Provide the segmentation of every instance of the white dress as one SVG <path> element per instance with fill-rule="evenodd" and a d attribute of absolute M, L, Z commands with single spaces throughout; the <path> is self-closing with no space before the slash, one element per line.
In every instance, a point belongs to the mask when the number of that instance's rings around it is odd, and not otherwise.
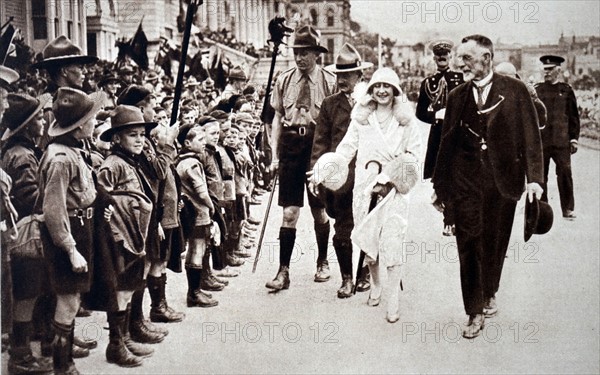
<path fill-rule="evenodd" d="M 335 151 L 349 161 L 356 155 L 357 160 L 353 196 L 353 214 L 355 225 L 351 238 L 355 247 L 364 251 L 367 255 L 367 261 L 375 261 L 379 255 L 381 265 L 388 267 L 402 264 L 403 260 L 402 250 L 408 223 L 409 205 L 409 191 L 420 178 L 420 165 L 418 159 L 420 154 L 421 140 L 416 121 L 408 106 L 395 104 L 394 115 L 386 124 L 380 125 L 373 110 L 361 122 L 354 115 L 345 136 Z M 383 171 L 395 186 L 403 186 L 393 188 L 385 198 L 380 200 L 376 207 L 369 213 L 372 187 L 379 173 L 377 164 L 368 162 L 373 160 L 380 162 Z"/>

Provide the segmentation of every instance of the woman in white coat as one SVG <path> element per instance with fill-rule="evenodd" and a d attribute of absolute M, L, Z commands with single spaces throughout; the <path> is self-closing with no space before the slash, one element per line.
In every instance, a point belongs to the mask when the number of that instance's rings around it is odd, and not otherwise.
<path fill-rule="evenodd" d="M 349 163 L 355 156 L 357 160 L 353 196 L 353 213 L 355 225 L 351 238 L 355 246 L 366 253 L 366 261 L 371 271 L 371 290 L 368 303 L 371 307 L 379 305 L 383 289 L 379 274 L 380 265 L 387 268 L 389 293 L 387 311 L 387 319 L 391 324 L 399 320 L 399 297 L 405 236 L 408 222 L 409 192 L 419 179 L 420 173 L 418 158 L 421 154 L 421 140 L 414 111 L 399 87 L 400 79 L 391 68 L 381 68 L 376 71 L 368 84 L 366 93 L 361 95 L 355 90 L 356 104 L 353 110 L 348 131 L 336 150 L 333 159 L 338 159 L 340 163 Z M 372 199 L 376 199 L 377 204 L 373 210 L 369 210 Z M 315 170 L 313 181 L 317 183 L 316 178 L 320 174 Z M 327 187 L 327 181 L 319 181 Z M 330 174 L 328 178 L 335 176 Z"/>

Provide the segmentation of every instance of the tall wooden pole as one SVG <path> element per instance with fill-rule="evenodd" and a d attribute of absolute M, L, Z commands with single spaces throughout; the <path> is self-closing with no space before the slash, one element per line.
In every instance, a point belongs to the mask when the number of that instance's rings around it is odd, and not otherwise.
<path fill-rule="evenodd" d="M 183 77 L 186 64 L 188 47 L 190 38 L 191 28 L 194 15 L 199 6 L 203 4 L 203 0 L 191 0 L 187 8 L 185 28 L 183 37 L 181 54 L 176 83 L 173 104 L 170 122 L 171 127 L 177 120 L 179 107 L 179 104 L 181 97 L 183 82 Z"/>

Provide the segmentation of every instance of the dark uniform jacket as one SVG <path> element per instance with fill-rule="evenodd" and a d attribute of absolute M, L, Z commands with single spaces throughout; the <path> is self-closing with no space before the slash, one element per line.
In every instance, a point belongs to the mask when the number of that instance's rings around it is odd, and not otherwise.
<path fill-rule="evenodd" d="M 485 121 L 487 150 L 496 186 L 503 196 L 510 199 L 518 200 L 524 191 L 526 177 L 528 183 L 536 182 L 541 185 L 544 180 L 541 141 L 536 110 L 525 85 L 519 80 L 494 73 L 489 95 L 482 111 L 486 117 Z M 473 83 L 464 83 L 450 93 L 443 126 L 442 137 L 434 174 L 432 179 L 437 196 L 444 202 L 452 199 L 454 157 L 459 153 L 460 141 L 457 137 L 461 134 L 459 127 L 463 126 L 461 119 L 469 95 L 473 95 Z"/>
<path fill-rule="evenodd" d="M 310 165 L 311 170 L 321 155 L 329 152 L 334 152 L 346 133 L 351 120 L 351 114 L 352 108 L 345 94 L 342 91 L 328 97 L 323 100 L 320 113 L 316 121 L 317 123 L 315 130 Z M 345 185 L 337 191 L 340 192 L 351 191 L 354 180 L 354 174 L 355 160 L 353 160 L 350 165 L 348 178 Z"/>
<path fill-rule="evenodd" d="M 569 147 L 571 140 L 578 140 L 580 131 L 580 123 L 578 109 L 575 95 L 571 87 L 567 84 L 561 82 L 554 84 L 543 82 L 535 86 L 536 90 L 541 101 L 545 104 L 547 111 L 547 124 L 541 131 L 543 147 L 560 147 L 565 148 Z"/>
<path fill-rule="evenodd" d="M 440 110 L 446 107 L 448 93 L 464 82 L 462 73 L 451 71 L 447 69 L 444 71 L 439 71 L 423 80 L 421 84 L 419 97 L 416 110 L 416 115 L 419 120 L 432 125 L 429 135 L 424 168 L 424 179 L 430 178 L 433 174 L 441 135 L 443 119 L 435 120 L 435 113 Z"/>

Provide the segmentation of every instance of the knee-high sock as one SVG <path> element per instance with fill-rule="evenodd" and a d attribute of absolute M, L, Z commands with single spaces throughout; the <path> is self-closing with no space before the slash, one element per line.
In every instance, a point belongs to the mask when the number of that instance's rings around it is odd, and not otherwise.
<path fill-rule="evenodd" d="M 317 261 L 320 262 L 327 260 L 327 253 L 328 245 L 330 230 L 330 224 L 328 220 L 326 223 L 315 223 L 314 226 L 318 251 L 318 256 Z"/>
<path fill-rule="evenodd" d="M 296 228 L 291 228 L 281 227 L 279 235 L 280 243 L 280 266 L 285 266 L 289 267 L 294 246 L 296 237 Z"/>

